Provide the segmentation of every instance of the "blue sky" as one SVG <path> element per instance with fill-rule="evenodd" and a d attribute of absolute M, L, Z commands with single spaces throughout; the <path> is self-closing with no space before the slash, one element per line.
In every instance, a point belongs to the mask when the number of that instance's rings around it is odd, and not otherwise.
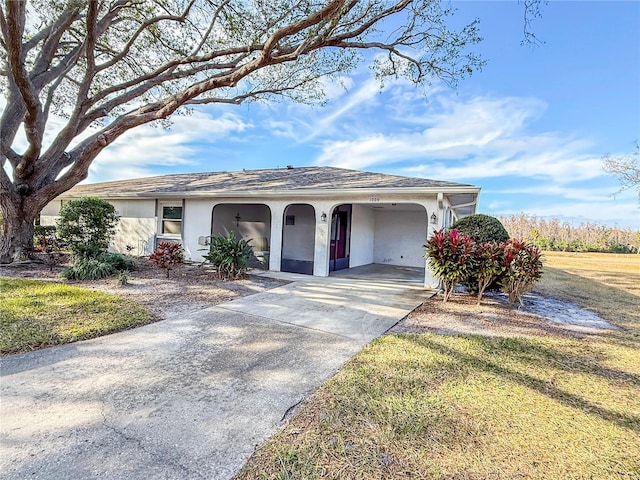
<path fill-rule="evenodd" d="M 640 137 L 640 2 L 549 1 L 533 28 L 544 44 L 534 48 L 520 44 L 523 37 L 522 6 L 516 1 L 452 2 L 457 11 L 452 23 L 460 25 L 478 17 L 484 41 L 475 48 L 488 62 L 484 70 L 461 82 L 456 89 L 435 83 L 425 93 L 402 81 L 387 83 L 383 89 L 372 79 L 366 66 L 344 78 L 347 90 L 330 84 L 327 88 L 329 102 L 324 106 L 306 106 L 286 102 L 232 106 L 209 106 L 197 109 L 191 116 L 177 117 L 171 129 L 144 127 L 131 131 L 104 152 L 94 163 L 88 180 L 93 182 L 159 174 L 315 165 L 326 165 L 468 183 L 482 187 L 479 212 L 497 215 L 523 212 L 540 216 L 564 218 L 576 224 L 586 220 L 640 230 L 639 193 L 632 191 L 618 193 L 618 181 L 602 173 L 602 155 L 631 153 Z"/>

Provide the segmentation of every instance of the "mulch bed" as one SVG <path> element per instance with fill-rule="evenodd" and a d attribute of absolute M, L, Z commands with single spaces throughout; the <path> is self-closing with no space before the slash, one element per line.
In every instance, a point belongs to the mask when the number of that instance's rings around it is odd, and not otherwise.
<path fill-rule="evenodd" d="M 210 266 L 196 263 L 184 264 L 171 271 L 168 279 L 165 270 L 156 267 L 146 258 L 137 258 L 138 268 L 130 273 L 130 277 L 127 285 L 120 285 L 115 277 L 93 281 L 66 281 L 60 275 L 63 266 L 54 266 L 52 270 L 46 265 L 36 262 L 27 262 L 0 266 L 0 276 L 59 282 L 116 294 L 139 303 L 151 311 L 158 320 L 178 315 L 182 315 L 248 295 L 261 292 L 288 283 L 280 280 L 250 274 L 244 279 L 232 281 L 224 281 L 216 278 Z"/>
<path fill-rule="evenodd" d="M 493 336 L 548 336 L 553 335 L 576 338 L 583 338 L 588 335 L 583 332 L 576 332 L 569 327 L 552 323 L 543 317 L 521 310 L 513 308 L 493 297 L 484 297 L 480 306 L 476 305 L 477 300 L 474 296 L 463 294 L 454 294 L 447 303 L 443 303 L 441 295 L 435 296 L 425 302 L 389 331 L 390 334 L 403 333 L 469 334 Z"/>

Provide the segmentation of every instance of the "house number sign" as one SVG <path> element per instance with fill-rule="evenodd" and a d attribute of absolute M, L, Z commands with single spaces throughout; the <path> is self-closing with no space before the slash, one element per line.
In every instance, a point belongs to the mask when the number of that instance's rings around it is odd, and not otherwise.
<path fill-rule="evenodd" d="M 368 202 L 375 203 L 380 201 L 380 198 L 378 197 L 370 197 Z"/>

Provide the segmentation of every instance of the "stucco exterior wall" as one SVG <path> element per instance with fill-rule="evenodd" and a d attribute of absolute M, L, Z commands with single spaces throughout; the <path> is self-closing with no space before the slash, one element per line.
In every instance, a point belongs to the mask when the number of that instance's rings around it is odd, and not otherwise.
<path fill-rule="evenodd" d="M 424 267 L 425 262 L 423 245 L 427 236 L 427 224 L 426 211 L 375 211 L 375 239 L 373 263 L 418 267 Z"/>
<path fill-rule="evenodd" d="M 109 200 L 115 209 L 120 218 L 112 244 L 111 249 L 121 253 L 130 253 L 141 256 L 148 255 L 153 251 L 155 247 L 154 243 L 157 230 L 157 224 L 155 200 Z M 133 250 L 128 250 L 127 246 L 133 247 Z"/>
<path fill-rule="evenodd" d="M 155 212 L 155 200 L 109 200 L 120 217 L 110 250 L 121 253 L 128 253 L 141 256 L 150 254 L 154 248 L 154 242 L 157 229 L 157 220 Z M 53 200 L 42 210 L 40 221 L 42 225 L 52 225 L 56 223 L 62 203 L 60 200 Z M 126 247 L 131 246 L 132 250 Z"/>
<path fill-rule="evenodd" d="M 350 261 L 350 267 L 354 267 L 374 263 L 374 248 L 375 226 L 375 219 L 374 210 L 368 206 L 359 204 L 352 204 L 352 211 L 351 238 Z"/>
<path fill-rule="evenodd" d="M 62 204 L 62 200 L 54 200 L 45 206 L 41 212 L 41 222 L 43 225 L 42 218 L 45 217 L 57 217 L 59 213 Z"/>
<path fill-rule="evenodd" d="M 117 252 L 124 253 L 128 253 L 139 256 L 151 255 L 155 247 L 154 242 L 157 222 L 155 218 L 135 218 L 121 217 L 120 221 L 117 227 L 116 234 L 113 239 L 111 249 Z"/>
<path fill-rule="evenodd" d="M 186 199 L 184 202 L 182 242 L 186 259 L 197 261 L 203 261 L 202 254 L 207 252 L 198 250 L 207 248 L 204 244 L 198 244 L 199 237 L 206 237 L 211 235 L 211 221 L 212 209 L 215 204 L 212 200 L 190 199 Z"/>
<path fill-rule="evenodd" d="M 254 251 L 269 251 L 271 243 L 271 210 L 267 204 L 254 202 L 250 203 L 231 199 L 186 199 L 184 203 L 182 244 L 185 250 L 185 258 L 194 261 L 202 261 L 207 247 L 199 241 L 212 235 L 225 235 L 232 230 L 237 238 L 251 238 Z M 239 213 L 240 217 L 239 223 L 235 218 Z"/>
<path fill-rule="evenodd" d="M 140 200 L 108 200 L 114 207 L 116 211 L 116 214 L 123 218 L 156 218 L 155 204 L 155 200 L 151 199 L 142 199 Z"/>

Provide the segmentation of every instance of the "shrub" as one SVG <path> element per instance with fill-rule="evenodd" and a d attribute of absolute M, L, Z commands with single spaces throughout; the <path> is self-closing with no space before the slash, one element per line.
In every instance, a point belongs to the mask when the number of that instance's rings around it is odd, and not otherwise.
<path fill-rule="evenodd" d="M 160 268 L 166 269 L 167 278 L 169 278 L 170 272 L 175 266 L 184 262 L 184 251 L 181 244 L 179 243 L 165 241 L 161 241 L 148 259 L 155 265 Z"/>
<path fill-rule="evenodd" d="M 87 197 L 81 199 L 69 201 L 63 205 L 60 211 L 60 217 L 57 223 L 57 232 L 59 237 L 71 251 L 75 257 L 95 258 L 101 253 L 106 251 L 113 236 L 119 219 L 115 212 L 115 208 L 109 203 L 96 197 Z"/>
<path fill-rule="evenodd" d="M 131 271 L 137 269 L 137 265 L 135 260 L 130 257 L 117 253 L 103 252 L 97 257 L 102 261 L 111 264 L 116 271 L 126 270 Z"/>
<path fill-rule="evenodd" d="M 212 237 L 208 254 L 204 255 L 205 260 L 211 263 L 214 267 L 219 278 L 226 280 L 242 278 L 245 274 L 247 270 L 247 264 L 253 255 L 253 251 L 250 245 L 250 240 L 242 239 L 235 239 L 235 235 L 233 231 L 226 236 L 220 236 Z"/>
<path fill-rule="evenodd" d="M 504 272 L 501 277 L 500 281 L 503 291 L 507 292 L 509 297 L 509 302 L 512 307 L 517 301 L 522 305 L 522 296 L 532 289 L 536 281 L 540 279 L 542 275 L 542 256 L 539 249 L 523 240 L 511 239 L 503 244 L 504 258 Z"/>
<path fill-rule="evenodd" d="M 136 268 L 135 262 L 131 259 L 120 254 L 104 252 L 94 257 L 87 257 L 89 256 L 78 257 L 72 266 L 66 267 L 62 270 L 61 275 L 68 280 L 96 280 L 109 277 L 116 274 L 120 271 L 127 270 L 132 270 Z"/>
<path fill-rule="evenodd" d="M 60 250 L 61 243 L 57 236 L 56 230 L 57 230 L 55 225 L 36 225 L 34 228 L 34 250 L 47 253 Z"/>
<path fill-rule="evenodd" d="M 454 291 L 456 285 L 468 277 L 473 268 L 475 246 L 471 237 L 460 233 L 455 229 L 445 232 L 443 229 L 434 233 L 424 246 L 430 267 L 435 276 L 444 283 L 444 296 L 443 301 L 446 302 Z"/>
<path fill-rule="evenodd" d="M 61 275 L 68 280 L 96 280 L 114 275 L 116 271 L 111 264 L 100 260 L 96 258 L 90 258 L 84 257 L 77 260 L 72 266 L 66 267 L 62 270 Z"/>
<path fill-rule="evenodd" d="M 505 228 L 497 218 L 483 214 L 475 214 L 463 218 L 455 222 L 450 228 L 457 229 L 459 233 L 465 234 L 469 236 L 478 244 L 482 244 L 492 242 L 500 243 L 509 240 L 509 235 Z"/>
<path fill-rule="evenodd" d="M 430 267 L 435 276 L 444 283 L 444 301 L 447 301 L 458 283 L 462 283 L 473 286 L 477 290 L 478 306 L 486 289 L 493 283 L 497 283 L 504 292 L 508 293 L 510 306 L 514 306 L 516 302 L 522 303 L 522 297 L 533 288 L 534 284 L 542 275 L 542 255 L 538 248 L 522 240 L 511 239 L 500 244 L 494 242 L 481 244 L 476 244 L 468 235 L 459 234 L 455 229 L 448 232 L 441 230 L 435 233 L 424 246 Z"/>
<path fill-rule="evenodd" d="M 269 252 L 264 252 L 260 255 L 255 257 L 260 268 L 265 271 L 269 270 L 270 255 Z"/>
<path fill-rule="evenodd" d="M 474 260 L 472 266 L 472 271 L 469 278 L 475 281 L 475 285 L 477 289 L 477 304 L 480 305 L 482 297 L 486 289 L 502 276 L 505 270 L 504 257 L 504 243 L 499 244 L 494 242 L 476 245 L 474 252 Z"/>

